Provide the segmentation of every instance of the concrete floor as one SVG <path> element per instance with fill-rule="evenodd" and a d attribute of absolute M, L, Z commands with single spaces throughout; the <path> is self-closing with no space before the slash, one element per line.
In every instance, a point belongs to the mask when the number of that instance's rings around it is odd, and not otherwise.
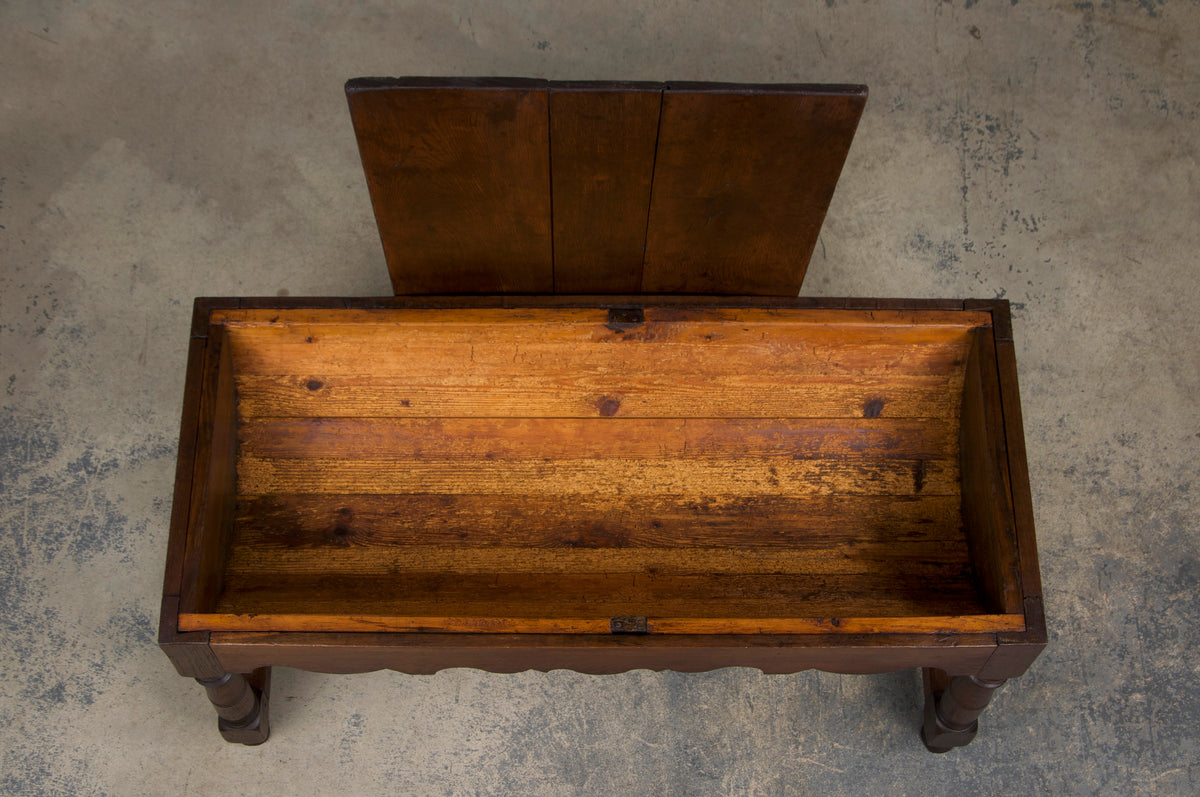
<path fill-rule="evenodd" d="M 1200 324 L 1196 323 L 1200 204 L 1200 6 L 1179 0 L 1079 2 L 770 3 L 766 5 L 679 3 L 327 3 L 268 10 L 265 4 L 7 2 L 0 5 L 0 390 L 0 792 L 18 794 L 964 794 L 1194 794 L 1200 791 Z M 812 295 L 1008 297 L 1013 306 L 1051 645 L 1029 674 L 998 695 L 973 746 L 936 758 L 916 738 L 920 693 L 916 673 L 863 677 L 728 670 L 703 675 L 639 672 L 601 678 L 569 673 L 326 676 L 276 671 L 273 739 L 258 749 L 223 744 L 200 688 L 176 675 L 154 644 L 192 296 L 199 295 L 374 295 L 390 290 L 341 89 L 345 77 L 388 74 L 511 75 L 581 78 L 866 82 L 873 91 L 803 292 Z"/>

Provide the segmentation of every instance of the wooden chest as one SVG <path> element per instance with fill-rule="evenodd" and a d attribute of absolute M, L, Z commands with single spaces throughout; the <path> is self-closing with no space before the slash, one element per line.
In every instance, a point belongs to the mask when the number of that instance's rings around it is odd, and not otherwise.
<path fill-rule="evenodd" d="M 437 129 L 464 106 L 484 106 L 554 108 L 557 88 L 570 95 L 564 125 L 583 107 L 634 107 L 657 95 L 656 147 L 677 136 L 666 86 L 506 84 L 351 83 L 350 96 L 423 109 L 419 122 L 387 121 L 404 156 L 371 151 L 385 135 L 354 117 L 396 287 L 426 294 L 468 285 L 495 291 L 515 280 L 538 295 L 403 296 L 387 299 L 197 299 L 193 325 L 160 641 L 179 671 L 204 683 L 229 741 L 265 741 L 271 665 L 346 673 L 384 668 L 417 673 L 464 665 L 499 672 L 563 667 L 596 674 L 644 667 L 690 671 L 745 665 L 769 672 L 926 670 L 927 711 L 921 735 L 935 752 L 969 742 L 992 689 L 1026 669 L 1046 642 L 1008 305 L 1004 301 L 844 300 L 670 293 L 663 287 L 726 293 L 731 282 L 762 294 L 787 288 L 796 270 L 771 276 L 754 264 L 778 249 L 749 216 L 737 227 L 758 236 L 743 258 L 670 268 L 673 232 L 656 232 L 654 192 L 665 178 L 664 201 L 697 207 L 661 152 L 641 200 L 644 243 L 601 241 L 577 206 L 547 219 L 551 286 L 537 285 L 539 224 L 492 218 L 510 205 L 489 196 L 497 163 L 447 166 Z M 832 96 L 817 90 L 703 86 L 680 90 L 689 109 L 767 95 L 755 123 L 769 126 L 763 147 L 796 126 L 795 103 Z M 420 230 L 384 221 L 397 194 L 388 172 L 412 168 L 434 204 Z M 597 184 L 597 147 L 557 164 L 583 186 Z M 601 289 L 656 286 L 630 295 L 549 295 L 556 284 L 588 282 Z M 489 260 L 487 248 L 515 231 L 529 233 L 526 261 L 505 250 Z M 823 216 L 841 162 L 821 184 L 803 186 Z M 790 246 L 820 227 L 775 227 Z M 506 153 L 530 140 L 503 125 Z M 402 205 L 417 196 L 411 175 L 400 180 Z M 612 216 L 624 199 L 589 197 Z M 462 213 L 486 220 L 464 233 Z M 721 201 L 719 196 L 700 210 L 723 215 Z"/>

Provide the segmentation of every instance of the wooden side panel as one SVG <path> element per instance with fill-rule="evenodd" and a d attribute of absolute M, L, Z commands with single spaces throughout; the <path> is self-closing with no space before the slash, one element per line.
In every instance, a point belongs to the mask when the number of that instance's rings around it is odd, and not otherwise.
<path fill-rule="evenodd" d="M 190 339 L 186 379 L 184 391 L 182 415 L 167 555 L 164 573 L 163 596 L 178 596 L 181 591 L 193 478 L 200 425 L 199 419 L 203 364 L 208 338 L 194 336 Z"/>
<path fill-rule="evenodd" d="M 562 294 L 639 292 L 662 93 L 662 84 L 550 84 L 551 157 L 553 188 L 554 291 Z"/>
<path fill-rule="evenodd" d="M 664 92 L 648 228 L 642 288 L 646 292 L 795 295 L 799 290 L 866 99 L 866 87 L 765 87 L 761 89 L 679 84 Z"/>
<path fill-rule="evenodd" d="M 204 611 L 213 605 L 221 591 L 225 560 L 228 556 L 236 499 L 237 408 L 232 359 L 227 337 L 221 327 L 213 326 L 210 332 L 200 399 L 201 428 L 196 448 L 196 461 L 191 492 L 188 533 L 183 572 L 181 602 L 182 611 Z"/>
<path fill-rule="evenodd" d="M 613 673 L 642 668 L 696 673 L 731 666 L 754 667 L 768 673 L 789 673 L 811 668 L 844 673 L 885 672 L 931 665 L 953 674 L 975 674 L 996 650 L 995 634 L 915 635 L 892 634 L 768 636 L 764 635 L 687 636 L 673 635 L 514 635 L 492 634 L 280 633 L 217 632 L 212 634 L 214 650 L 227 671 L 243 672 L 265 664 L 336 673 L 362 672 L 385 668 L 411 673 L 432 673 L 448 667 L 472 667 L 491 672 L 515 672 L 564 668 L 586 673 Z"/>
<path fill-rule="evenodd" d="M 434 631 L 447 633 L 522 634 L 610 634 L 613 617 L 590 618 L 430 617 L 335 614 L 257 614 L 213 614 L 180 616 L 181 627 L 194 626 L 214 631 L 371 632 L 384 631 L 415 633 Z M 975 615 L 968 616 L 881 618 L 706 617 L 654 618 L 647 621 L 645 633 L 672 634 L 694 634 L 849 635 L 872 634 L 954 634 L 1024 630 L 1024 621 L 1020 615 Z"/>
<path fill-rule="evenodd" d="M 499 80 L 364 79 L 347 82 L 346 90 L 367 182 L 396 294 L 507 293 L 553 293 L 548 106 L 545 81 Z"/>
<path fill-rule="evenodd" d="M 997 381 L 995 351 L 991 328 L 977 330 L 975 344 L 969 359 L 965 376 L 960 428 L 963 518 L 984 603 L 994 610 L 1012 613 L 1024 612 L 1018 575 L 1012 516 L 1005 476 L 1007 466 L 1002 426 L 996 416 L 999 411 L 999 386 Z"/>

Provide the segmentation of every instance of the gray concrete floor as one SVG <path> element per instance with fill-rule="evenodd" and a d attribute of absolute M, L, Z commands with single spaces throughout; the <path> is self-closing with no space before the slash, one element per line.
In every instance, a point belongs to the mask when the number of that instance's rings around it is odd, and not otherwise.
<path fill-rule="evenodd" d="M 1184 1 L 825 3 L 582 3 L 306 4 L 282 11 L 259 4 L 5 2 L 0 5 L 0 668 L 0 792 L 19 794 L 963 794 L 1195 794 L 1200 788 L 1200 557 L 1200 326 L 1196 323 L 1200 204 L 1200 6 Z M 1012 302 L 1052 645 L 1028 675 L 998 695 L 972 747 L 934 758 L 916 738 L 920 691 L 915 673 L 863 677 L 728 670 L 699 675 L 640 672 L 602 678 L 569 673 L 324 676 L 277 670 L 273 739 L 260 749 L 224 745 L 199 687 L 177 676 L 154 644 L 190 310 L 193 295 L 375 295 L 390 289 L 340 86 L 347 76 L 396 74 L 507 75 L 583 78 L 865 82 L 873 91 L 803 292 L 812 295 L 1008 297 Z"/>

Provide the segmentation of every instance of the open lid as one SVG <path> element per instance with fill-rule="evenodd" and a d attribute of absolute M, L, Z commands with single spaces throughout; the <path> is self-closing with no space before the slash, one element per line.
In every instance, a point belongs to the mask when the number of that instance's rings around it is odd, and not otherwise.
<path fill-rule="evenodd" d="M 798 292 L 868 94 L 865 86 L 575 82 L 498 78 L 357 78 L 345 84 L 350 110 L 395 294 L 580 294 L 671 293 L 795 296 Z"/>

